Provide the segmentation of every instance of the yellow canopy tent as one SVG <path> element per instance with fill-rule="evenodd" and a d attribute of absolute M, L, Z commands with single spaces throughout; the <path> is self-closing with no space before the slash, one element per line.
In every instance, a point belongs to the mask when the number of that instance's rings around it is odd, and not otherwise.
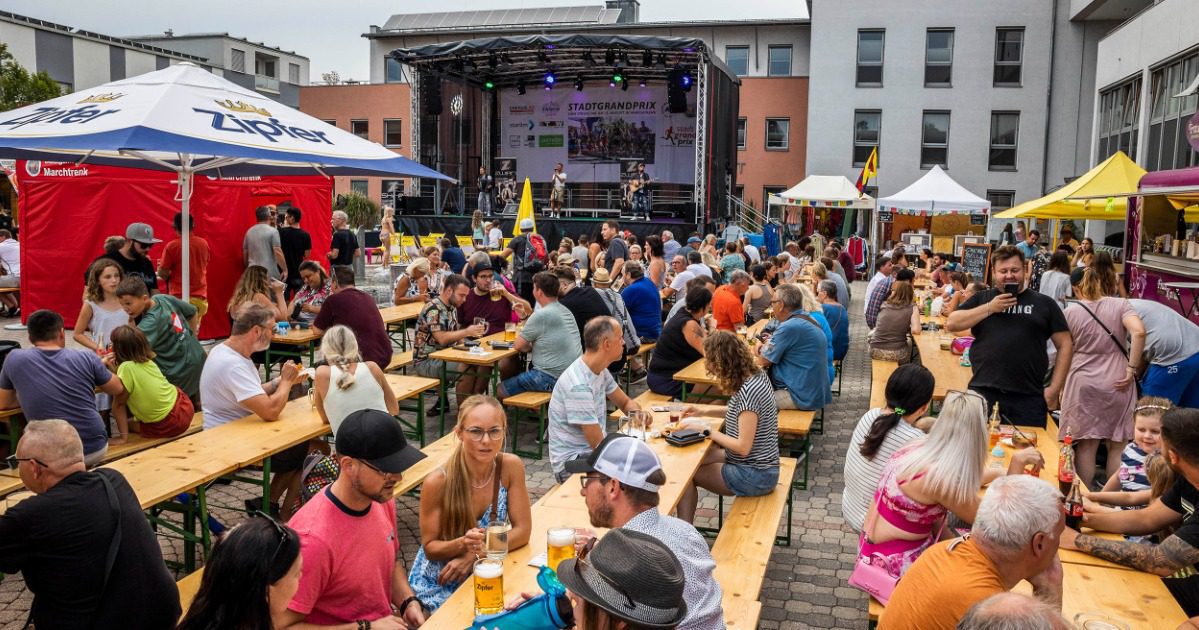
<path fill-rule="evenodd" d="M 995 215 L 996 219 L 1038 218 L 1088 220 L 1122 220 L 1126 219 L 1128 197 L 1136 194 L 1139 181 L 1146 171 L 1135 163 L 1124 152 L 1120 151 L 1075 180 L 1040 198 L 1023 203 Z"/>

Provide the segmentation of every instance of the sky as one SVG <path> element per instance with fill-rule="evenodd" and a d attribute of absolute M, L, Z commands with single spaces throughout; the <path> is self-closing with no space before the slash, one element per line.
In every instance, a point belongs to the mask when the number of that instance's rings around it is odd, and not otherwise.
<path fill-rule="evenodd" d="M 335 69 L 343 79 L 369 80 L 369 45 L 360 35 L 368 31 L 371 24 L 382 25 L 392 14 L 491 9 L 602 4 L 603 0 L 293 0 L 286 2 L 275 0 L 205 0 L 194 2 L 171 0 L 0 0 L 0 10 L 117 37 L 158 34 L 172 28 L 176 34 L 203 32 L 223 32 L 309 57 L 311 81 L 319 81 L 322 73 Z M 641 21 L 719 19 L 774 19 L 806 15 L 806 0 L 651 0 L 641 0 Z"/>

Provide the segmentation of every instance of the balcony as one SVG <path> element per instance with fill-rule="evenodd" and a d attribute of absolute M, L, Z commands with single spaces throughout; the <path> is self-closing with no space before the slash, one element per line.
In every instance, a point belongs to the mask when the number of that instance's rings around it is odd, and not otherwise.
<path fill-rule="evenodd" d="M 279 92 L 279 81 L 277 78 L 259 74 L 255 74 L 254 84 L 255 90 L 270 92 L 278 94 Z"/>

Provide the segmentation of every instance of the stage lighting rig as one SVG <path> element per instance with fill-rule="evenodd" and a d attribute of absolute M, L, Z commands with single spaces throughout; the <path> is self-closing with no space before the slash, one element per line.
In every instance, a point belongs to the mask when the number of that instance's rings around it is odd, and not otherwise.
<path fill-rule="evenodd" d="M 552 70 L 546 72 L 543 80 L 544 84 L 546 90 L 551 90 L 556 82 L 556 76 Z"/>
<path fill-rule="evenodd" d="M 642 88 L 646 87 L 646 81 L 643 77 L 639 82 L 639 87 L 643 87 Z"/>
<path fill-rule="evenodd" d="M 585 51 L 582 56 L 583 60 L 590 66 L 596 66 L 596 61 L 593 55 L 590 51 Z"/>
<path fill-rule="evenodd" d="M 548 55 L 543 51 L 538 51 L 537 56 L 538 60 L 543 64 L 548 64 L 549 60 Z"/>
<path fill-rule="evenodd" d="M 627 92 L 629 84 L 629 80 L 626 76 L 622 82 L 621 80 L 621 90 Z"/>
<path fill-rule="evenodd" d="M 616 56 L 614 50 L 608 49 L 605 54 L 605 62 L 607 65 L 611 65 L 615 63 Z"/>
<path fill-rule="evenodd" d="M 526 95 L 526 87 L 523 81 L 519 81 L 516 86 L 516 90 L 519 95 Z"/>
<path fill-rule="evenodd" d="M 651 51 L 647 50 L 643 52 L 642 59 L 642 67 L 650 67 L 653 63 L 653 55 Z"/>
<path fill-rule="evenodd" d="M 498 64 L 498 59 L 496 53 L 490 53 L 488 57 L 488 66 L 493 70 L 497 68 Z"/>
<path fill-rule="evenodd" d="M 579 92 L 583 91 L 585 85 L 583 79 L 580 77 L 575 79 L 574 86 L 575 90 Z"/>

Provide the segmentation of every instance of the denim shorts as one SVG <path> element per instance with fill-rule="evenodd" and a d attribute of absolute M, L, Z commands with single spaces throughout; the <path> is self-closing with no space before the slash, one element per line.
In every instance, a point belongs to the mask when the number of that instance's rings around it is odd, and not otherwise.
<path fill-rule="evenodd" d="M 746 465 L 725 462 L 721 468 L 721 472 L 724 483 L 732 492 L 734 496 L 759 496 L 771 493 L 776 487 L 779 476 L 779 467 L 775 466 L 767 469 L 754 468 Z"/>
<path fill-rule="evenodd" d="M 555 384 L 558 379 L 546 372 L 534 368 L 503 381 L 501 387 L 506 396 L 513 396 L 527 391 L 540 392 L 552 392 Z"/>

